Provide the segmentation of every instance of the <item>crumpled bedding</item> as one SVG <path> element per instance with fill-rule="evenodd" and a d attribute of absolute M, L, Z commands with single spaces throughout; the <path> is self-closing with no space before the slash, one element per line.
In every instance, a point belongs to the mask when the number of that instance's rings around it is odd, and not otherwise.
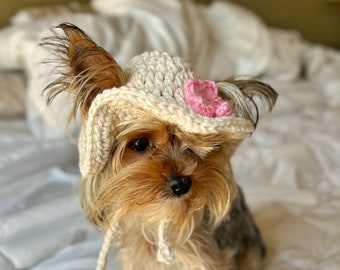
<path fill-rule="evenodd" d="M 13 111 L 10 102 L 0 102 L 0 108 L 7 106 L 7 114 L 0 117 L 0 270 L 24 269 L 43 270 L 94 269 L 104 235 L 90 226 L 81 214 L 77 192 L 80 176 L 77 164 L 77 147 L 66 137 L 66 121 L 71 100 L 66 96 L 61 97 L 51 106 L 47 107 L 41 91 L 54 76 L 54 66 L 37 64 L 51 57 L 51 53 L 38 45 L 42 38 L 52 35 L 49 28 L 65 21 L 74 23 L 82 28 L 95 40 L 114 55 L 116 59 L 123 67 L 131 57 L 146 50 L 163 50 L 181 56 L 191 63 L 203 78 L 220 79 L 233 75 L 250 75 L 259 77 L 273 86 L 280 94 L 277 104 L 272 114 L 262 116 L 256 132 L 242 144 L 232 161 L 237 181 L 243 188 L 250 208 L 267 244 L 268 252 L 265 263 L 265 270 L 323 269 L 334 270 L 340 268 L 340 94 L 340 52 L 304 41 L 294 32 L 268 28 L 260 19 L 250 12 L 226 1 L 207 6 L 201 6 L 188 1 L 94 0 L 92 5 L 96 13 L 68 13 L 15 21 L 9 26 L 0 30 L 0 94 L 11 100 L 19 96 L 25 96 L 26 106 L 19 102 Z M 112 248 L 108 269 L 120 269 L 115 259 L 115 249 Z M 70 127 L 76 131 L 79 127 L 79 122 Z M 12 116 L 26 113 L 26 118 Z"/>

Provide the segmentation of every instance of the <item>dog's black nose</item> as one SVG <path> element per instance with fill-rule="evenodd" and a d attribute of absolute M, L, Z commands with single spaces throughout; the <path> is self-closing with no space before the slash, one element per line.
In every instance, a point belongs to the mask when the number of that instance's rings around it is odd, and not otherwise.
<path fill-rule="evenodd" d="M 179 175 L 176 175 L 169 177 L 169 184 L 173 192 L 176 196 L 180 196 L 185 194 L 190 190 L 192 182 L 191 178 L 188 176 Z"/>

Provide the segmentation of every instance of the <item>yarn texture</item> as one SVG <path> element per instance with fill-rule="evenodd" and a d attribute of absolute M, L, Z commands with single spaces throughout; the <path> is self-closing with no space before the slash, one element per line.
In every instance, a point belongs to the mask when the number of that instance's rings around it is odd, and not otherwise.
<path fill-rule="evenodd" d="M 122 121 L 128 121 L 132 119 L 145 118 L 156 119 L 173 124 L 185 132 L 204 134 L 217 133 L 221 132 L 230 134 L 231 138 L 236 133 L 238 137 L 242 134 L 246 136 L 255 129 L 250 120 L 232 116 L 228 106 L 215 94 L 214 98 L 218 105 L 222 105 L 222 114 L 212 118 L 195 112 L 190 105 L 184 100 L 184 92 L 185 84 L 190 80 L 199 81 L 192 69 L 182 58 L 159 52 L 146 52 L 133 58 L 124 71 L 128 82 L 119 88 L 108 89 L 97 95 L 90 107 L 88 117 L 83 126 L 80 136 L 79 144 L 80 156 L 80 169 L 83 176 L 90 176 L 101 170 L 107 162 L 115 137 L 115 127 Z"/>

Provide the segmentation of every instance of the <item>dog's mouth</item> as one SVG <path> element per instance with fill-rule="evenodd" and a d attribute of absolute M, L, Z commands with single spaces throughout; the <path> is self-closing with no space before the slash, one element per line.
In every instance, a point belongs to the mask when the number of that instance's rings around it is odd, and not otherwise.
<path fill-rule="evenodd" d="M 202 211 L 206 206 L 210 207 L 213 213 L 212 216 L 225 215 L 225 210 L 231 199 L 228 197 L 233 193 L 232 186 L 221 172 L 213 167 L 205 165 L 194 171 L 181 168 L 180 165 L 173 166 L 163 163 L 165 161 L 158 159 L 136 162 L 128 166 L 123 168 L 110 179 L 105 181 L 96 193 L 98 205 L 95 208 L 104 210 L 109 215 L 105 215 L 109 218 L 110 212 L 122 211 L 120 217 L 136 214 L 140 216 L 146 216 L 146 220 L 159 222 L 158 216 L 166 217 L 175 222 L 180 223 L 196 212 Z"/>

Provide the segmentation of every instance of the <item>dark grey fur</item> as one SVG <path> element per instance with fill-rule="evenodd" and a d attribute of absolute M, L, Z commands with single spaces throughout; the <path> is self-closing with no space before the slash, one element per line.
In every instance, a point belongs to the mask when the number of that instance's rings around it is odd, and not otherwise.
<path fill-rule="evenodd" d="M 221 249 L 232 248 L 236 253 L 235 257 L 241 257 L 248 250 L 253 248 L 257 248 L 261 257 L 264 257 L 266 253 L 266 249 L 263 241 L 259 231 L 254 221 L 248 208 L 242 191 L 238 185 L 238 195 L 235 199 L 232 206 L 231 210 L 229 214 L 229 219 L 225 220 L 217 229 L 215 232 L 215 237 L 218 244 Z"/>

